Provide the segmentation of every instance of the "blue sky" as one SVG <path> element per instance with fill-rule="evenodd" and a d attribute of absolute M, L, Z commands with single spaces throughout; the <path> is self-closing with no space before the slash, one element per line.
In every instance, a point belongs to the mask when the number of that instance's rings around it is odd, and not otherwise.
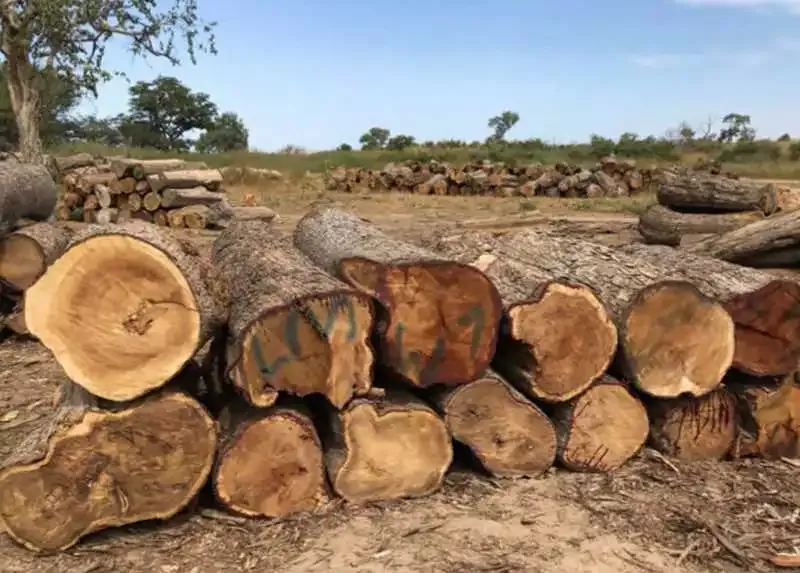
<path fill-rule="evenodd" d="M 250 130 L 250 147 L 272 151 L 291 143 L 311 149 L 329 149 L 345 141 L 356 145 L 360 134 L 375 125 L 424 139 L 484 139 L 489 133 L 487 118 L 507 109 L 517 111 L 522 119 L 508 136 L 565 142 L 586 140 L 591 132 L 613 137 L 627 131 L 660 135 L 684 119 L 695 126 L 729 112 L 749 113 L 760 135 L 776 136 L 786 131 L 800 137 L 800 0 L 494 0 L 389 1 L 383 0 L 198 0 L 205 18 L 217 21 L 218 56 L 201 56 L 198 65 L 171 66 L 156 60 L 136 61 L 119 44 L 109 50 L 107 63 L 129 74 L 132 81 L 153 79 L 158 73 L 176 76 L 193 89 L 209 93 L 221 110 L 238 112 Z M 101 87 L 99 99 L 85 102 L 81 110 L 105 116 L 126 110 L 128 83 L 117 79 Z"/>

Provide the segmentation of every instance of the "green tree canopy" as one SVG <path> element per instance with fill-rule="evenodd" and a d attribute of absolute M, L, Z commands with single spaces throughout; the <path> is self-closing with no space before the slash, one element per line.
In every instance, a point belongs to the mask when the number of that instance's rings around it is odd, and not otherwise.
<path fill-rule="evenodd" d="M 196 143 L 196 150 L 202 153 L 217 153 L 244 150 L 248 148 L 249 133 L 242 120 L 236 113 L 226 112 L 217 117 L 207 131 L 200 136 Z"/>

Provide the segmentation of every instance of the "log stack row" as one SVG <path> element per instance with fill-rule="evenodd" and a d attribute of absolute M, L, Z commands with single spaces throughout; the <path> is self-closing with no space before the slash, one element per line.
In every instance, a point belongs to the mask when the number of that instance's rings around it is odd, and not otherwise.
<path fill-rule="evenodd" d="M 800 294 L 796 283 L 777 280 L 767 273 L 704 257 L 681 255 L 675 262 L 657 248 L 639 245 L 618 249 L 527 230 L 498 237 L 479 232 L 439 239 L 427 247 L 394 240 L 352 213 L 317 207 L 303 217 L 290 237 L 259 221 L 235 221 L 219 235 L 208 258 L 166 229 L 141 221 L 91 226 L 78 232 L 25 295 L 27 328 L 53 353 L 68 378 L 51 421 L 30 434 L 0 469 L 0 518 L 10 536 L 33 550 L 64 550 L 94 530 L 173 515 L 195 498 L 207 482 L 217 504 L 240 515 L 277 517 L 318 508 L 337 497 L 355 503 L 428 495 L 440 486 L 454 459 L 453 439 L 464 446 L 486 471 L 498 476 L 539 475 L 555 463 L 576 471 L 605 472 L 621 466 L 646 443 L 680 459 L 719 459 L 731 455 L 784 455 L 797 451 L 795 370 L 800 346 Z"/>
<path fill-rule="evenodd" d="M 486 161 L 457 166 L 435 161 L 391 163 L 379 171 L 357 168 L 339 167 L 325 173 L 325 182 L 327 190 L 347 192 L 366 190 L 379 192 L 392 191 L 433 195 L 483 195 L 509 197 L 624 197 L 644 192 L 649 189 L 659 171 L 655 168 L 639 169 L 633 160 L 624 160 L 611 156 L 603 159 L 591 169 L 562 162 L 552 165 L 533 164 L 524 166 L 514 166 Z"/>
<path fill-rule="evenodd" d="M 219 169 L 208 169 L 207 164 L 176 159 L 143 160 L 126 158 L 97 158 L 89 154 L 78 155 L 53 159 L 60 178 L 62 191 L 56 211 L 56 219 L 105 224 L 136 219 L 174 228 L 207 229 L 222 229 L 234 218 L 258 218 L 269 220 L 276 215 L 269 208 L 250 206 L 245 210 L 231 205 L 222 187 L 224 177 Z"/>

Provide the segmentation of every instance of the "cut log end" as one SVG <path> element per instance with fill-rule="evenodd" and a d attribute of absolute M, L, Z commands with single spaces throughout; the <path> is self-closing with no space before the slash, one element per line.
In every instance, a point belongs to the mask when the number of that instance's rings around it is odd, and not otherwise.
<path fill-rule="evenodd" d="M 388 402 L 383 398 L 353 400 L 346 410 L 337 415 L 342 449 L 329 449 L 327 453 L 328 472 L 334 489 L 345 500 L 357 503 L 428 495 L 440 487 L 453 456 L 452 443 L 444 422 L 433 410 L 410 398 L 406 404 Z"/>
<path fill-rule="evenodd" d="M 746 378 L 731 382 L 731 388 L 736 397 L 740 423 L 740 432 L 735 450 L 736 457 L 745 457 L 756 456 L 768 459 L 793 458 L 800 458 L 800 387 L 790 374 L 782 380 Z"/>
<path fill-rule="evenodd" d="M 555 459 L 557 443 L 555 429 L 547 416 L 536 406 L 498 377 L 485 376 L 470 383 L 448 390 L 439 402 L 448 428 L 454 439 L 466 445 L 486 470 L 498 477 L 524 476 L 537 477 L 551 467 Z"/>
<path fill-rule="evenodd" d="M 214 489 L 218 500 L 231 511 L 249 516 L 281 517 L 300 511 L 310 511 L 327 501 L 324 459 L 322 448 L 312 421 L 306 416 L 296 411 L 285 408 L 274 408 L 254 415 L 251 419 L 237 426 L 235 434 L 221 452 L 213 476 Z"/>
<path fill-rule="evenodd" d="M 569 404 L 556 407 L 560 410 L 555 416 L 560 439 L 558 459 L 567 469 L 585 472 L 606 472 L 618 468 L 631 458 L 647 440 L 649 422 L 646 410 L 640 401 L 627 390 L 623 384 L 602 382 L 596 384 Z"/>
<path fill-rule="evenodd" d="M 797 370 L 800 365 L 798 361 L 800 354 L 800 285 L 794 281 L 784 280 L 775 280 L 752 292 L 738 295 L 727 301 L 724 305 L 736 324 L 736 345 L 733 364 L 739 370 L 757 376 L 781 376 Z"/>
<path fill-rule="evenodd" d="M 163 251 L 143 241 L 124 235 L 99 235 L 73 245 L 48 270 L 36 284 L 27 291 L 25 301 L 25 320 L 31 333 L 42 341 L 53 353 L 70 378 L 97 396 L 116 401 L 130 400 L 162 385 L 179 371 L 194 354 L 201 341 L 201 318 L 192 289 L 181 271 Z"/>
<path fill-rule="evenodd" d="M 678 281 L 664 281 L 642 289 L 629 306 L 623 321 L 622 344 L 625 350 L 627 374 L 640 390 L 654 397 L 671 398 L 683 395 L 702 396 L 716 388 L 731 365 L 734 354 L 734 322 L 723 307 L 703 295 L 690 283 Z"/>
<path fill-rule="evenodd" d="M 699 398 L 683 398 L 655 402 L 649 406 L 648 411 L 651 422 L 650 442 L 656 450 L 680 460 L 691 461 L 720 460 L 729 453 L 737 435 L 736 401 L 731 393 L 724 389 L 720 389 Z"/>
<path fill-rule="evenodd" d="M 388 320 L 381 340 L 387 365 L 416 387 L 426 387 L 436 384 L 460 384 L 472 380 L 486 370 L 495 351 L 499 322 L 502 315 L 502 304 L 497 290 L 485 275 L 476 269 L 464 264 L 443 262 L 385 265 L 361 258 L 348 258 L 341 261 L 340 271 L 345 281 L 376 298 L 388 312 Z"/>
<path fill-rule="evenodd" d="M 26 290 L 44 273 L 47 263 L 44 252 L 38 243 L 25 235 L 17 234 L 12 234 L 0 242 L 0 277 L 19 290 Z"/>
<path fill-rule="evenodd" d="M 174 515 L 194 498 L 207 479 L 213 462 L 217 439 L 215 423 L 202 406 L 186 395 L 179 393 L 165 393 L 124 411 L 116 413 L 89 411 L 80 422 L 51 439 L 47 455 L 38 462 L 8 468 L 0 474 L 0 519 L 12 538 L 35 551 L 60 551 L 73 545 L 84 535 L 109 527 L 154 519 L 166 519 Z"/>
<path fill-rule="evenodd" d="M 253 405 L 268 406 L 274 403 L 280 390 L 300 397 L 318 393 L 324 396 L 337 408 L 341 408 L 355 395 L 365 393 L 371 386 L 371 377 L 374 358 L 369 343 L 372 321 L 372 306 L 368 297 L 354 292 L 335 292 L 325 295 L 315 295 L 295 301 L 292 306 L 272 309 L 251 325 L 241 341 L 241 356 L 232 366 L 232 379 Z"/>
<path fill-rule="evenodd" d="M 555 402 L 568 400 L 582 392 L 606 371 L 616 352 L 618 336 L 616 327 L 602 303 L 588 287 L 558 282 L 551 282 L 546 284 L 535 302 L 529 301 L 513 305 L 508 309 L 510 338 L 520 343 L 519 348 L 512 348 L 513 360 L 505 360 L 506 353 L 502 351 L 498 366 L 502 371 L 500 364 L 515 370 L 514 381 L 527 377 L 522 387 L 535 398 Z"/>

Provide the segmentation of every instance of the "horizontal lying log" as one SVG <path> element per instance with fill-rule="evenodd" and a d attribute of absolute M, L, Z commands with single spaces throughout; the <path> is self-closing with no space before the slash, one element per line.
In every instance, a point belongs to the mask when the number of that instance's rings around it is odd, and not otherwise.
<path fill-rule="evenodd" d="M 167 188 L 178 189 L 189 189 L 201 186 L 211 190 L 218 190 L 223 181 L 222 173 L 217 169 L 183 169 L 179 168 L 174 170 L 167 170 L 147 177 L 147 181 L 152 191 L 156 192 L 160 192 Z"/>
<path fill-rule="evenodd" d="M 68 245 L 71 235 L 64 229 L 48 223 L 38 223 L 21 228 L 0 241 L 0 279 L 12 287 L 20 291 L 26 290 L 36 282 Z"/>
<path fill-rule="evenodd" d="M 493 367 L 519 389 L 532 398 L 555 402 L 568 400 L 584 391 L 607 370 L 617 351 L 617 330 L 604 305 L 589 287 L 560 280 L 544 269 L 521 262 L 527 254 L 516 252 L 483 233 L 468 233 L 439 241 L 431 248 L 454 260 L 470 264 L 487 274 L 499 291 L 505 308 L 504 323 Z"/>
<path fill-rule="evenodd" d="M 547 409 L 555 425 L 558 441 L 557 459 L 567 469 L 582 472 L 606 472 L 618 468 L 635 455 L 644 444 L 648 435 L 648 418 L 645 408 L 639 400 L 629 392 L 625 385 L 605 375 L 584 393 L 568 402 L 553 405 Z"/>
<path fill-rule="evenodd" d="M 111 161 L 111 169 L 119 180 L 128 177 L 138 180 L 144 180 L 147 176 L 161 173 L 167 171 L 181 169 L 185 166 L 186 162 L 180 159 L 156 159 L 146 160 L 126 158 L 116 158 Z"/>
<path fill-rule="evenodd" d="M 21 219 L 29 219 L 35 221 L 43 221 L 49 218 L 54 212 L 57 200 L 58 189 L 50 173 L 44 165 L 4 162 L 0 162 L 0 236 L 13 230 L 17 221 Z"/>
<path fill-rule="evenodd" d="M 286 404 L 264 409 L 251 409 L 239 401 L 224 409 L 220 415 L 220 447 L 212 478 L 213 488 L 218 502 L 233 512 L 249 516 L 282 517 L 298 512 L 313 510 L 329 500 L 327 489 L 323 450 L 311 417 L 302 407 L 294 404 Z"/>
<path fill-rule="evenodd" d="M 647 408 L 650 421 L 650 431 L 649 442 L 654 449 L 679 460 L 688 461 L 721 460 L 729 454 L 736 438 L 738 429 L 735 397 L 726 388 L 720 388 L 709 394 L 696 398 L 681 398 L 670 400 L 658 400 L 648 401 Z"/>
<path fill-rule="evenodd" d="M 60 157 L 52 156 L 51 160 L 55 165 L 57 171 L 63 173 L 83 167 L 88 167 L 96 165 L 96 158 L 91 153 L 79 153 L 74 155 Z"/>
<path fill-rule="evenodd" d="M 325 445 L 327 470 L 333 490 L 345 500 L 356 503 L 424 496 L 432 493 L 440 487 L 453 458 L 452 442 L 443 421 L 433 410 L 417 399 L 401 392 L 388 391 L 354 399 L 341 411 L 333 412 L 329 419 L 329 431 L 322 440 Z"/>
<path fill-rule="evenodd" d="M 557 441 L 554 426 L 541 410 L 494 373 L 490 372 L 468 384 L 436 390 L 432 398 L 444 420 L 448 430 L 455 440 L 467 446 L 485 469 L 493 475 L 499 477 L 526 476 L 537 476 L 550 469 L 555 459 Z"/>
<path fill-rule="evenodd" d="M 75 235 L 65 251 L 25 294 L 25 320 L 31 333 L 49 348 L 70 379 L 101 398 L 117 401 L 130 400 L 162 386 L 183 368 L 227 318 L 227 294 L 218 275 L 207 260 L 155 227 L 138 221 L 129 221 L 124 224 L 106 227 L 93 225 Z"/>
<path fill-rule="evenodd" d="M 733 367 L 756 376 L 781 376 L 797 370 L 797 357 L 800 353 L 800 285 L 794 281 L 777 279 L 775 275 L 725 262 L 714 258 L 696 255 L 667 247 L 632 244 L 617 248 L 618 256 L 632 256 L 643 262 L 658 265 L 658 270 L 651 278 L 657 280 L 680 277 L 693 283 L 706 295 L 720 301 L 735 323 L 735 348 Z"/>
<path fill-rule="evenodd" d="M 777 211 L 777 192 L 774 184 L 761 184 L 711 175 L 693 174 L 689 176 L 670 177 L 667 183 L 660 186 L 657 193 L 658 203 L 677 211 L 704 212 L 720 212 L 759 211 L 766 215 L 771 215 Z"/>
<path fill-rule="evenodd" d="M 315 264 L 378 301 L 385 318 L 379 325 L 378 338 L 382 363 L 413 386 L 424 387 L 439 384 L 459 384 L 469 382 L 485 371 L 494 355 L 503 306 L 496 288 L 483 273 L 471 266 L 453 261 L 420 247 L 392 239 L 354 214 L 329 208 L 314 208 L 297 223 L 293 241 Z"/>
<path fill-rule="evenodd" d="M 638 230 L 647 243 L 674 246 L 678 246 L 685 235 L 708 234 L 718 234 L 739 228 L 762 217 L 761 212 L 726 213 L 708 214 L 684 213 L 672 210 L 661 205 L 656 204 L 651 206 L 639 217 Z"/>
<path fill-rule="evenodd" d="M 149 520 L 171 518 L 195 497 L 209 476 L 217 444 L 216 424 L 206 410 L 187 394 L 173 391 L 161 392 L 117 410 L 108 410 L 75 384 L 65 383 L 60 402 L 52 418 L 44 417 L 3 464 L 0 473 L 0 521 L 13 539 L 35 551 L 51 552 L 67 549 L 86 535 L 102 529 Z"/>
<path fill-rule="evenodd" d="M 283 240 L 274 230 L 258 221 L 236 222 L 220 234 L 213 246 L 212 260 L 228 282 L 231 295 L 228 353 L 228 376 L 246 400 L 257 406 L 269 406 L 275 402 L 279 391 L 301 396 L 320 393 L 339 409 L 355 395 L 366 393 L 370 388 L 374 358 L 369 342 L 373 321 L 371 298 L 329 275 L 317 267 L 294 247 L 289 239 Z"/>
<path fill-rule="evenodd" d="M 620 364 L 626 378 L 648 395 L 663 398 L 677 397 L 685 392 L 695 396 L 706 394 L 718 386 L 731 364 L 734 350 L 734 324 L 723 308 L 678 275 L 671 280 L 659 280 L 664 268 L 607 246 L 530 231 L 511 232 L 500 238 L 498 247 L 514 253 L 526 264 L 544 269 L 548 273 L 591 287 L 598 295 L 615 319 L 620 333 Z"/>
<path fill-rule="evenodd" d="M 226 197 L 223 193 L 216 191 L 210 191 L 202 186 L 199 186 L 186 189 L 165 188 L 161 193 L 161 205 L 166 208 L 175 208 L 193 205 L 212 205 L 221 201 Z"/>

